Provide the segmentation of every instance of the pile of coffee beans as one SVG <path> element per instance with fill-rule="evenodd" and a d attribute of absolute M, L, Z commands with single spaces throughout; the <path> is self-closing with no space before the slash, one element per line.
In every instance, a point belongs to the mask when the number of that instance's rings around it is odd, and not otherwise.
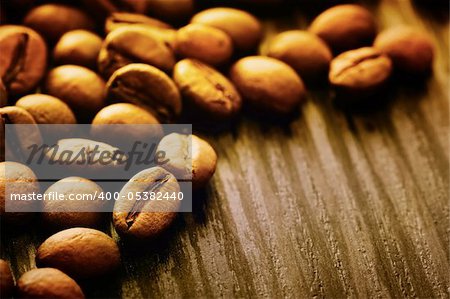
<path fill-rule="evenodd" d="M 366 101 L 383 89 L 394 73 L 407 77 L 419 77 L 431 71 L 434 53 L 433 42 L 427 34 L 408 27 L 388 28 L 380 33 L 374 16 L 364 7 L 352 4 L 333 6 L 315 17 L 306 31 L 294 28 L 279 34 L 269 41 L 266 53 L 257 52 L 264 33 L 261 21 L 249 12 L 235 8 L 219 7 L 203 9 L 193 0 L 168 1 L 164 0 L 89 0 L 48 4 L 43 1 L 1 1 L 0 52 L 0 107 L 2 162 L 6 152 L 10 155 L 22 155 L 29 145 L 41 141 L 39 129 L 17 136 L 16 144 L 4 144 L 4 124 L 65 124 L 90 123 L 98 125 L 113 124 L 153 124 L 155 128 L 151 135 L 160 137 L 158 149 L 166 153 L 170 163 L 138 172 L 123 186 L 121 193 L 151 190 L 177 192 L 181 189 L 177 179 L 190 180 L 194 191 L 204 188 L 215 172 L 218 155 L 207 141 L 197 136 L 174 133 L 165 136 L 159 124 L 188 122 L 194 124 L 194 131 L 213 132 L 227 128 L 237 120 L 242 108 L 251 114 L 280 119 L 291 118 L 306 98 L 306 86 L 327 83 L 340 95 L 353 104 Z M 88 202 L 93 212 L 66 212 L 58 202 L 45 202 L 41 218 L 46 226 L 59 231 L 43 242 L 36 254 L 37 269 L 31 270 L 18 279 L 16 287 L 8 263 L 0 259 L 1 298 L 10 298 L 14 293 L 19 297 L 64 298 L 85 298 L 76 281 L 95 278 L 109 274 L 121 264 L 119 248 L 111 237 L 96 229 L 105 219 L 105 213 L 94 212 L 102 206 L 101 201 Z M 8 180 L 19 181 L 17 193 L 57 191 L 65 196 L 72 192 L 93 193 L 101 192 L 102 188 L 94 182 L 79 176 L 66 177 L 42 191 L 34 171 L 22 164 L 8 161 L 0 163 L 0 214 L 2 222 L 12 226 L 29 223 L 32 219 L 31 213 L 5 213 L 5 169 L 8 168 Z M 162 212 L 148 212 L 144 202 L 137 213 L 134 201 L 119 201 L 114 208 L 112 222 L 120 238 L 138 241 L 152 239 L 164 232 L 175 219 L 179 207 L 172 203 Z M 99 145 L 110 153 L 118 150 L 113 146 L 100 142 L 104 132 L 94 127 L 92 134 L 97 140 L 69 138 L 58 141 L 61 148 L 72 150 L 85 145 Z M 143 138 L 135 133 L 118 129 L 115 134 L 124 138 Z M 91 171 L 105 170 L 102 165 L 96 165 Z M 23 205 L 37 204 L 26 200 Z M 150 178 L 153 183 L 141 184 Z"/>

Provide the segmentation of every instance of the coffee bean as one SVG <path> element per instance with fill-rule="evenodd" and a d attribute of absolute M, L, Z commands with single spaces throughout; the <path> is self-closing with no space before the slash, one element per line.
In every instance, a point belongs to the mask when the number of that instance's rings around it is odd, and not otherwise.
<path fill-rule="evenodd" d="M 65 33 L 72 30 L 78 29 L 93 30 L 94 28 L 94 21 L 84 12 L 77 8 L 60 4 L 43 4 L 32 9 L 26 16 L 24 20 L 24 24 L 32 28 L 41 34 L 47 40 L 51 42 L 55 42 Z"/>
<path fill-rule="evenodd" d="M 41 36 L 33 30 L 27 27 L 12 25 L 0 26 L 0 51 L 2 58 L 0 61 L 0 76 L 10 96 L 14 96 L 24 94 L 33 90 L 44 75 L 47 63 L 47 47 Z"/>
<path fill-rule="evenodd" d="M 104 105 L 104 95 L 105 83 L 101 77 L 94 72 L 84 67 L 72 65 L 64 65 L 55 68 L 50 71 L 46 79 L 45 86 L 46 93 L 62 100 L 70 106 L 81 120 L 92 115 L 101 109 Z"/>
<path fill-rule="evenodd" d="M 195 135 L 187 135 L 175 133 L 171 133 L 163 138 L 158 145 L 157 151 L 161 151 L 165 153 L 165 157 L 169 161 L 161 166 L 170 172 L 174 174 L 177 179 L 182 180 L 192 181 L 192 189 L 197 190 L 205 186 L 209 181 L 215 172 L 217 160 L 217 154 L 209 143 Z"/>
<path fill-rule="evenodd" d="M 53 56 L 55 64 L 71 64 L 83 66 L 93 69 L 96 69 L 97 65 L 97 60 L 102 44 L 102 39 L 97 35 L 91 32 L 84 30 L 73 30 L 64 34 L 57 43 L 53 51 Z"/>
<path fill-rule="evenodd" d="M 180 23 L 186 20 L 193 14 L 195 6 L 194 4 L 194 0 L 178 0 L 174 2 L 163 0 L 148 0 L 148 13 L 160 19 L 162 19 L 171 22 Z"/>
<path fill-rule="evenodd" d="M 129 12 L 133 12 L 142 14 L 146 12 L 148 8 L 147 1 L 125 0 L 83 0 L 83 3 L 88 11 L 90 11 L 102 18 L 106 17 L 115 12 L 124 11 Z"/>
<path fill-rule="evenodd" d="M 330 66 L 329 80 L 332 85 L 336 87 L 338 91 L 349 95 L 360 96 L 365 96 L 370 95 L 374 92 L 378 91 L 388 80 L 392 70 L 392 64 L 390 59 L 380 51 L 374 48 L 368 47 L 362 48 L 345 52 L 333 59 Z"/>
<path fill-rule="evenodd" d="M 115 202 L 113 217 L 114 226 L 117 232 L 122 236 L 134 239 L 143 239 L 155 237 L 163 232 L 173 221 L 179 208 L 180 202 L 177 200 L 142 200 L 137 200 L 138 192 L 142 194 L 148 191 L 149 199 L 152 192 L 156 197 L 158 193 L 171 195 L 179 192 L 180 188 L 176 179 L 172 174 L 160 167 L 154 167 L 142 171 L 132 177 L 128 183 L 120 190 L 119 200 Z M 132 196 L 133 200 L 128 199 Z"/>
<path fill-rule="evenodd" d="M 220 7 L 213 8 L 207 9 L 198 13 L 191 18 L 191 23 L 207 25 L 222 30 L 230 36 L 236 49 L 237 50 L 245 52 L 255 49 L 262 37 L 262 27 L 260 21 L 246 11 L 232 8 Z"/>
<path fill-rule="evenodd" d="M 156 19 L 140 14 L 120 12 L 115 12 L 110 15 L 106 20 L 105 27 L 105 33 L 107 34 L 114 30 L 118 28 L 135 24 L 146 25 L 153 27 L 165 29 L 170 29 L 173 27 L 166 23 Z"/>
<path fill-rule="evenodd" d="M 191 121 L 195 123 L 202 123 L 211 124 L 230 120 L 238 113 L 241 107 L 241 97 L 231 82 L 219 72 L 205 64 L 193 59 L 185 59 L 178 62 L 175 66 L 173 76 L 175 82 L 180 90 L 186 105 L 183 105 L 188 112 Z"/>
<path fill-rule="evenodd" d="M 144 64 L 129 64 L 116 71 L 111 77 L 107 83 L 107 95 L 110 100 L 126 101 L 137 105 L 143 107 L 148 110 L 162 122 L 171 122 L 181 113 L 181 96 L 174 82 L 163 72 L 152 66 Z"/>
<path fill-rule="evenodd" d="M 32 94 L 21 98 L 16 102 L 16 106 L 24 109 L 32 115 L 37 124 L 77 124 L 74 114 L 67 104 L 55 97 L 49 95 L 41 94 Z"/>
<path fill-rule="evenodd" d="M 0 298 L 11 298 L 13 294 L 14 290 L 14 279 L 8 263 L 4 260 L 0 258 Z"/>
<path fill-rule="evenodd" d="M 267 55 L 280 60 L 286 63 L 296 70 L 301 77 L 301 78 L 311 81 L 324 78 L 328 72 L 330 62 L 333 57 L 331 52 L 327 45 L 319 38 L 317 36 L 306 31 L 298 30 L 291 30 L 278 34 L 270 43 L 268 53 Z"/>
<path fill-rule="evenodd" d="M 101 225 L 105 217 L 104 208 L 108 201 L 101 200 L 98 196 L 103 192 L 102 188 L 92 181 L 81 177 L 67 177 L 52 184 L 46 191 L 44 196 L 48 196 L 53 192 L 64 198 L 64 200 L 47 200 L 42 202 L 43 206 L 43 212 L 42 217 L 45 223 L 51 227 L 59 229 L 63 228 L 82 227 L 97 227 Z M 77 196 L 85 196 L 87 200 L 76 200 L 70 197 Z"/>
<path fill-rule="evenodd" d="M 434 56 L 434 47 L 432 39 L 427 33 L 419 31 L 417 29 L 405 26 L 401 26 L 385 30 L 378 35 L 374 43 L 374 47 L 385 53 L 392 59 L 395 69 L 402 73 L 412 75 L 418 75 L 426 73 L 431 70 Z"/>
<path fill-rule="evenodd" d="M 176 35 L 175 46 L 175 51 L 178 56 L 185 58 L 193 58 L 214 66 L 223 64 L 229 60 L 233 52 L 233 47 L 231 39 L 224 31 L 217 29 L 213 27 L 199 24 L 191 24 L 179 29 Z"/>
<path fill-rule="evenodd" d="M 161 69 L 167 72 L 171 71 L 175 63 L 175 58 L 169 42 L 163 38 L 163 34 L 153 30 L 149 30 L 149 26 L 139 25 L 129 25 L 117 29 L 108 34 L 101 49 L 98 60 L 99 71 L 105 78 L 109 78 L 114 71 L 128 64 L 139 62 L 149 64 Z"/>
<path fill-rule="evenodd" d="M 33 216 L 30 212 L 37 211 L 38 207 L 36 202 L 23 200 L 15 201 L 11 201 L 10 194 L 20 194 L 26 195 L 34 193 L 39 193 L 40 187 L 35 174 L 30 168 L 22 164 L 14 162 L 0 162 L 0 215 L 3 222 L 17 226 L 27 225 Z"/>
<path fill-rule="evenodd" d="M 232 67 L 230 73 L 230 78 L 237 88 L 244 100 L 244 104 L 248 104 L 253 111 L 268 114 L 276 114 L 283 115 L 292 113 L 297 106 L 298 106 L 305 96 L 305 89 L 302 81 L 293 69 L 283 62 L 269 57 L 257 56 L 251 56 L 238 60 Z"/>
<path fill-rule="evenodd" d="M 350 4 L 344 4 L 332 7 L 326 10 L 314 19 L 309 28 L 309 31 L 317 35 L 325 41 L 335 53 L 339 53 L 348 50 L 370 45 L 375 37 L 377 30 L 376 23 L 372 14 L 362 6 Z"/>
<path fill-rule="evenodd" d="M 0 108 L 6 106 L 8 101 L 8 97 L 7 93 L 6 88 L 3 83 L 3 82 L 0 77 Z"/>
<path fill-rule="evenodd" d="M 51 268 L 40 268 L 31 270 L 23 274 L 17 282 L 17 294 L 19 298 L 44 298 L 67 299 L 73 299 L 77 298 L 81 299 L 86 298 L 78 284 L 70 277 L 57 269 Z"/>

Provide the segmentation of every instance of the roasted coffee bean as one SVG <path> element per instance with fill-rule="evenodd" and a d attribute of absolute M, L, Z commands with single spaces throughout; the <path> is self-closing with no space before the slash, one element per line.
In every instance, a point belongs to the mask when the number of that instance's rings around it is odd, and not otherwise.
<path fill-rule="evenodd" d="M 298 106 L 305 96 L 305 90 L 304 85 L 301 79 L 292 68 L 283 62 L 270 57 L 256 56 L 251 56 L 238 60 L 232 67 L 230 74 L 230 78 L 237 88 L 244 100 L 244 104 L 248 104 L 252 110 L 260 113 L 285 115 L 294 112 L 294 109 Z"/>
<path fill-rule="evenodd" d="M 0 26 L 0 51 L 1 55 L 0 64 L 0 76 L 10 96 L 14 96 L 24 94 L 33 90 L 44 75 L 47 63 L 47 47 L 41 36 L 33 30 L 27 27 L 12 25 Z"/>
<path fill-rule="evenodd" d="M 118 28 L 135 24 L 146 25 L 153 27 L 164 29 L 172 29 L 171 25 L 156 19 L 140 14 L 120 12 L 115 12 L 110 15 L 106 20 L 105 27 L 105 33 L 107 34 L 114 30 Z"/>
<path fill-rule="evenodd" d="M 368 47 L 362 48 L 345 52 L 333 59 L 330 66 L 329 80 L 332 85 L 336 87 L 338 91 L 349 95 L 362 96 L 366 96 L 375 92 L 387 82 L 392 70 L 392 64 L 390 59 L 380 51 L 374 48 Z"/>
<path fill-rule="evenodd" d="M 149 14 L 161 19 L 171 22 L 180 23 L 186 20 L 193 14 L 195 6 L 194 4 L 194 0 L 177 0 L 176 2 L 164 0 L 147 0 Z"/>
<path fill-rule="evenodd" d="M 235 49 L 244 52 L 250 51 L 256 48 L 262 37 L 262 27 L 260 22 L 252 15 L 245 11 L 237 9 L 224 7 L 213 8 L 207 9 L 198 13 L 191 19 L 191 23 L 207 25 L 222 30 L 230 36 L 233 42 Z"/>
<path fill-rule="evenodd" d="M 333 57 L 331 52 L 327 45 L 319 38 L 315 35 L 306 31 L 296 30 L 291 30 L 278 34 L 270 43 L 268 52 L 268 56 L 278 59 L 286 63 L 296 70 L 301 77 L 311 82 L 318 79 L 325 78 L 329 68 L 329 63 Z"/>
<path fill-rule="evenodd" d="M 219 72 L 205 64 L 193 59 L 184 59 L 175 65 L 173 77 L 175 82 L 180 90 L 185 102 L 184 106 L 188 112 L 192 122 L 197 123 L 206 123 L 211 124 L 230 120 L 240 111 L 241 105 L 241 97 L 231 82 Z"/>
<path fill-rule="evenodd" d="M 103 192 L 102 188 L 92 181 L 81 177 L 67 177 L 52 184 L 46 191 L 44 196 L 48 196 L 53 193 L 59 196 L 58 200 L 49 200 L 43 201 L 43 212 L 42 217 L 45 223 L 51 227 L 59 229 L 63 228 L 82 227 L 96 227 L 100 226 L 105 218 L 105 206 L 108 201 L 101 200 L 98 196 Z M 72 196 L 82 196 L 87 200 L 73 200 Z M 64 198 L 62 201 L 60 197 Z"/>
<path fill-rule="evenodd" d="M 434 46 L 431 38 L 427 33 L 419 31 L 417 29 L 405 26 L 401 26 L 385 30 L 378 35 L 374 43 L 374 47 L 387 54 L 391 59 L 396 70 L 400 72 L 412 75 L 419 74 L 423 74 L 428 72 L 432 69 L 432 65 L 434 56 Z"/>
<path fill-rule="evenodd" d="M 3 83 L 3 82 L 0 77 L 0 108 L 6 106 L 8 101 L 8 97 L 7 93 L 6 88 Z"/>
<path fill-rule="evenodd" d="M 157 151 L 161 151 L 165 153 L 165 158 L 169 161 L 161 166 L 170 172 L 174 174 L 177 179 L 187 181 L 185 180 L 192 181 L 192 189 L 197 190 L 205 186 L 209 181 L 215 172 L 217 160 L 217 154 L 208 142 L 194 135 L 186 135 L 175 133 L 171 133 L 163 138 L 158 145 Z"/>
<path fill-rule="evenodd" d="M 115 12 L 124 11 L 129 12 L 133 12 L 142 14 L 147 11 L 147 1 L 135 0 L 83 0 L 83 4 L 86 6 L 87 10 L 92 12 L 102 18 L 106 17 Z"/>
<path fill-rule="evenodd" d="M 21 98 L 16 102 L 16 106 L 24 109 L 32 115 L 37 124 L 77 124 L 76 119 L 72 111 L 67 104 L 55 97 L 49 95 L 41 94 L 32 94 Z"/>
<path fill-rule="evenodd" d="M 40 187 L 35 174 L 30 168 L 22 164 L 14 162 L 0 162 L 0 215 L 2 220 L 9 224 L 16 225 L 27 225 L 33 216 L 32 212 L 38 209 L 36 202 L 27 200 L 12 201 L 10 195 L 14 194 L 27 195 L 34 193 L 39 193 Z"/>
<path fill-rule="evenodd" d="M 111 100 L 125 101 L 143 107 L 148 110 L 162 122 L 169 122 L 175 119 L 181 113 L 181 96 L 174 82 L 163 72 L 152 66 L 144 64 L 129 64 L 116 71 L 111 77 L 107 83 L 107 97 Z"/>
<path fill-rule="evenodd" d="M 41 34 L 46 39 L 51 42 L 55 42 L 65 33 L 72 30 L 79 29 L 94 30 L 94 21 L 84 12 L 77 8 L 60 4 L 44 4 L 34 8 L 30 11 L 29 11 L 24 20 L 24 24 L 32 28 Z"/>
<path fill-rule="evenodd" d="M 8 263 L 4 260 L 0 258 L 0 298 L 11 298 L 13 294 L 14 290 L 14 279 Z"/>
<path fill-rule="evenodd" d="M 368 10 L 361 6 L 350 4 L 345 4 L 343 5 L 338 5 L 328 9 L 315 18 L 311 24 L 309 30 L 321 38 L 332 48 L 335 53 L 339 53 L 348 50 L 370 45 L 375 37 L 377 31 L 377 27 L 373 16 Z"/>
<path fill-rule="evenodd" d="M 163 38 L 163 34 L 154 30 L 150 30 L 148 26 L 140 25 L 130 25 L 115 30 L 108 34 L 105 40 L 102 48 L 100 52 L 98 62 L 99 70 L 105 78 L 109 78 L 114 71 L 128 64 L 139 62 L 149 64 L 161 69 L 167 72 L 171 71 L 175 63 L 175 58 L 169 42 Z"/>
<path fill-rule="evenodd" d="M 179 29 L 176 35 L 175 44 L 175 51 L 178 56 L 185 58 L 193 58 L 215 66 L 223 64 L 229 60 L 233 52 L 233 47 L 231 39 L 224 31 L 210 26 L 198 24 L 191 24 Z"/>
<path fill-rule="evenodd" d="M 83 66 L 93 69 L 96 69 L 98 56 L 102 45 L 102 39 L 97 35 L 91 32 L 84 30 L 73 30 L 64 34 L 57 43 L 53 51 L 53 56 L 55 64 L 71 64 Z"/>
<path fill-rule="evenodd" d="M 17 282 L 17 294 L 19 298 L 43 298 L 66 299 L 74 299 L 76 298 L 81 299 L 86 298 L 78 284 L 74 280 L 64 273 L 57 269 L 51 268 L 40 268 L 31 270 L 23 274 Z"/>
<path fill-rule="evenodd" d="M 73 65 L 64 65 L 55 68 L 50 71 L 46 79 L 45 86 L 46 93 L 47 93 L 60 99 L 69 105 L 75 113 L 78 113 L 79 119 L 92 115 L 101 109 L 104 105 L 105 100 L 104 95 L 105 83 L 101 77 L 94 72 L 84 67 Z"/>
<path fill-rule="evenodd" d="M 168 228 L 175 218 L 180 204 L 179 200 L 137 200 L 138 193 L 148 192 L 149 196 L 153 193 L 156 197 L 158 193 L 170 196 L 179 192 L 180 188 L 176 179 L 172 174 L 160 167 L 154 167 L 142 171 L 132 177 L 128 183 L 120 190 L 119 199 L 115 203 L 113 215 L 113 221 L 116 231 L 122 236 L 134 239 L 143 239 L 155 237 Z M 133 200 L 128 199 L 132 196 Z"/>
<path fill-rule="evenodd" d="M 36 258 L 36 262 L 39 267 L 50 267 L 58 269 L 76 279 L 87 279 L 101 276 L 112 272 L 120 265 L 120 253 L 116 244 L 112 238 L 100 231 L 88 228 L 71 228 L 59 232 L 51 236 L 42 243 L 37 251 Z"/>

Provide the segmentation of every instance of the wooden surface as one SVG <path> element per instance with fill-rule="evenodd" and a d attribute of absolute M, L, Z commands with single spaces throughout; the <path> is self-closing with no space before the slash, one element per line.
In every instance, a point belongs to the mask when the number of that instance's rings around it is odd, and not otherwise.
<path fill-rule="evenodd" d="M 434 76 L 423 87 L 414 85 L 399 87 L 391 91 L 392 102 L 385 108 L 369 114 L 346 114 L 334 107 L 327 90 L 311 92 L 297 119 L 287 126 L 272 126 L 244 118 L 235 131 L 210 138 L 220 157 L 217 172 L 208 189 L 195 197 L 194 213 L 183 213 L 166 235 L 146 246 L 139 247 L 121 243 L 124 265 L 117 276 L 85 284 L 86 293 L 93 297 L 153 298 L 236 297 L 296 298 L 317 297 L 339 298 L 346 297 L 449 297 L 449 126 L 449 20 L 435 19 L 432 15 L 418 11 L 406 0 L 371 1 L 371 8 L 376 14 L 382 28 L 404 23 L 426 30 L 432 35 L 437 46 Z M 45 233 L 36 233 L 37 228 L 30 228 L 33 232 L 3 233 L 1 257 L 11 261 L 16 277 L 34 266 L 35 249 L 45 237 Z M 307 26 L 302 13 L 294 13 L 281 21 L 266 21 L 267 39 L 275 32 L 289 28 Z"/>

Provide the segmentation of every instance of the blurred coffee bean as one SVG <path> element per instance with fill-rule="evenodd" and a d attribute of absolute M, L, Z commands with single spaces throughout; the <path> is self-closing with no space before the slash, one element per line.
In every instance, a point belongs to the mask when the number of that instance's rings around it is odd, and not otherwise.
<path fill-rule="evenodd" d="M 78 29 L 93 30 L 94 28 L 94 21 L 84 12 L 77 8 L 60 4 L 43 4 L 32 9 L 26 16 L 24 20 L 24 24 L 34 29 L 42 35 L 47 40 L 51 42 L 55 42 L 65 33 L 72 30 Z"/>
<path fill-rule="evenodd" d="M 249 106 L 252 111 L 269 115 L 284 115 L 293 113 L 305 97 L 305 90 L 304 85 L 301 79 L 293 69 L 285 63 L 273 58 L 260 56 L 250 56 L 238 60 L 232 67 L 230 73 L 231 80 L 235 85 L 244 100 L 244 104 Z"/>
<path fill-rule="evenodd" d="M 194 0 L 178 0 L 174 1 L 160 0 L 147 0 L 148 6 L 148 12 L 149 14 L 158 18 L 169 22 L 178 23 L 178 24 L 186 20 L 193 14 L 195 6 L 194 4 Z"/>
<path fill-rule="evenodd" d="M 33 30 L 23 26 L 10 25 L 0 26 L 0 76 L 10 96 L 15 96 L 24 94 L 33 90 L 44 75 L 47 64 L 47 47 L 41 36 Z"/>
<path fill-rule="evenodd" d="M 173 77 L 184 99 L 184 109 L 192 122 L 202 124 L 215 124 L 228 121 L 235 117 L 240 110 L 241 106 L 241 97 L 231 82 L 218 71 L 199 61 L 192 59 L 185 59 L 180 61 L 175 65 Z"/>
<path fill-rule="evenodd" d="M 37 124 L 77 124 L 75 116 L 72 111 L 67 104 L 55 97 L 49 95 L 41 94 L 32 94 L 21 98 L 16 102 L 16 106 L 24 109 L 32 115 Z"/>
<path fill-rule="evenodd" d="M 214 66 L 222 65 L 229 60 L 233 52 L 233 47 L 231 39 L 224 31 L 213 27 L 199 24 L 191 24 L 179 29 L 176 35 L 175 46 L 175 51 L 178 56 L 184 58 L 193 58 Z"/>
<path fill-rule="evenodd" d="M 117 70 L 111 77 L 107 83 L 106 89 L 107 91 L 107 96 L 109 100 L 124 101 L 143 107 L 148 110 L 163 123 L 171 122 L 178 117 L 181 112 L 182 103 L 180 94 L 174 82 L 165 73 L 150 65 L 142 64 L 130 64 Z"/>
<path fill-rule="evenodd" d="M 8 97 L 7 93 L 6 88 L 3 83 L 3 82 L 0 77 L 0 108 L 6 106 L 8 102 Z"/>
<path fill-rule="evenodd" d="M 92 71 L 84 67 L 73 65 L 63 65 L 50 70 L 45 82 L 45 92 L 60 99 L 69 105 L 77 115 L 78 120 L 82 120 L 91 117 L 104 106 L 105 99 L 104 96 L 105 83 L 99 75 Z"/>
<path fill-rule="evenodd" d="M 105 27 L 105 33 L 107 34 L 114 30 L 118 28 L 135 24 L 146 25 L 158 28 L 167 29 L 172 29 L 171 25 L 156 19 L 140 14 L 120 12 L 115 12 L 110 15 L 106 20 Z"/>
<path fill-rule="evenodd" d="M 84 0 L 82 1 L 87 11 L 91 12 L 101 18 L 105 18 L 111 14 L 115 12 L 131 12 L 143 14 L 147 11 L 148 1 L 136 0 Z"/>
<path fill-rule="evenodd" d="M 242 10 L 232 8 L 220 7 L 207 9 L 198 13 L 191 18 L 191 23 L 211 26 L 222 30 L 230 36 L 233 42 L 235 49 L 244 52 L 250 51 L 256 48 L 262 37 L 262 27 L 259 20 L 247 12 Z"/>
<path fill-rule="evenodd" d="M 98 57 L 102 44 L 102 39 L 97 35 L 91 32 L 84 30 L 74 30 L 66 33 L 62 36 L 55 46 L 53 53 L 54 62 L 59 65 L 66 64 L 71 64 L 83 66 L 92 69 L 96 69 Z"/>
<path fill-rule="evenodd" d="M 344 4 L 335 6 L 324 11 L 314 19 L 309 28 L 309 31 L 317 35 L 325 41 L 335 53 L 339 53 L 348 50 L 370 45 L 375 37 L 377 30 L 376 22 L 372 14 L 362 6 L 350 4 Z"/>
<path fill-rule="evenodd" d="M 100 53 L 98 63 L 100 73 L 106 78 L 110 77 L 114 71 L 130 63 L 144 63 L 152 65 L 167 72 L 171 71 L 175 63 L 175 58 L 169 42 L 163 38 L 162 34 L 149 29 L 149 26 L 139 25 L 131 25 L 118 28 L 107 35 Z"/>
<path fill-rule="evenodd" d="M 14 290 L 14 279 L 8 263 L 8 262 L 2 259 L 0 259 L 0 297 L 3 298 L 11 298 L 13 294 Z"/>

